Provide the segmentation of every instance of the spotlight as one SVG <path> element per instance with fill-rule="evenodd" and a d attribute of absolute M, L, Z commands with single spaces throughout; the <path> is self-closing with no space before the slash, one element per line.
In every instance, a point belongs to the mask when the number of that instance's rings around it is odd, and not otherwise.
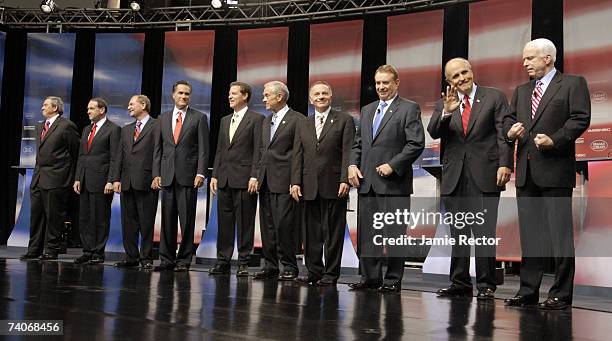
<path fill-rule="evenodd" d="M 43 12 L 47 14 L 51 13 L 55 10 L 56 6 L 55 2 L 52 0 L 45 0 L 41 1 L 40 7 Z"/>
<path fill-rule="evenodd" d="M 131 9 L 136 12 L 140 11 L 141 7 L 139 3 L 140 2 L 135 1 L 131 1 L 130 6 Z"/>
<path fill-rule="evenodd" d="M 214 9 L 218 9 L 222 7 L 222 5 L 221 0 L 213 0 L 211 1 L 211 5 Z"/>

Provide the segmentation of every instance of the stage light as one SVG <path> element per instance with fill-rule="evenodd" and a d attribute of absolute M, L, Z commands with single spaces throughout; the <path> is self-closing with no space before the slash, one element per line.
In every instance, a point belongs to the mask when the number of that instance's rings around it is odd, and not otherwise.
<path fill-rule="evenodd" d="M 222 5 L 221 0 L 211 0 L 211 5 L 214 9 L 218 9 L 222 7 Z"/>
<path fill-rule="evenodd" d="M 238 4 L 238 0 L 226 0 L 226 4 L 227 4 L 229 8 L 236 8 Z"/>
<path fill-rule="evenodd" d="M 54 1 L 52 0 L 45 0 L 41 1 L 40 7 L 43 12 L 48 14 L 53 12 L 55 9 L 56 5 Z"/>
<path fill-rule="evenodd" d="M 131 9 L 136 12 L 140 11 L 141 7 L 139 3 L 140 2 L 135 1 L 131 1 L 130 6 Z"/>

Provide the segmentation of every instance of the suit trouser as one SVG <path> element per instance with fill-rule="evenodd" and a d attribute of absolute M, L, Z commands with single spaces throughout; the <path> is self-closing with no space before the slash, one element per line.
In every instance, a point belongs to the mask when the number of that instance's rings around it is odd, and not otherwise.
<path fill-rule="evenodd" d="M 236 237 L 236 228 L 237 230 L 238 258 L 240 265 L 247 265 L 254 245 L 254 230 L 257 202 L 257 194 L 249 194 L 247 189 L 238 189 L 227 187 L 218 189 L 218 201 L 217 205 L 218 223 L 217 248 L 217 260 L 219 264 L 224 266 L 229 264 L 234 251 L 234 241 Z"/>
<path fill-rule="evenodd" d="M 81 240 L 83 245 L 83 254 L 90 256 L 96 255 L 104 258 L 105 247 L 108 239 L 110 227 L 111 210 L 113 194 L 109 194 L 90 192 L 85 188 L 84 182 L 81 183 L 79 218 L 79 228 L 81 236 Z"/>
<path fill-rule="evenodd" d="M 306 228 L 305 261 L 310 276 L 316 278 L 324 278 L 332 281 L 336 281 L 340 274 L 344 238 L 344 234 L 346 226 L 346 207 L 347 203 L 346 199 L 325 199 L 318 196 L 313 200 L 309 200 L 305 202 L 306 206 Z M 323 264 L 322 255 L 325 259 L 325 264 Z"/>
<path fill-rule="evenodd" d="M 39 255 L 45 252 L 53 255 L 57 255 L 59 251 L 61 242 L 61 234 L 63 230 L 67 212 L 70 201 L 70 188 L 61 188 L 46 190 L 42 189 L 38 186 L 30 187 L 30 203 L 31 207 L 30 218 L 30 235 L 28 247 L 28 254 Z"/>
<path fill-rule="evenodd" d="M 121 214 L 123 243 L 126 254 L 126 260 L 131 262 L 135 261 L 139 261 L 143 264 L 153 262 L 152 250 L 153 242 L 154 226 L 158 201 L 158 192 L 151 190 L 140 190 L 130 189 L 121 191 Z M 141 237 L 141 249 L 139 254 L 138 244 L 139 234 Z"/>
<path fill-rule="evenodd" d="M 175 179 L 170 185 L 162 188 L 162 215 L 160 245 L 160 257 L 162 265 L 169 265 L 169 264 L 190 266 L 194 250 L 194 237 L 195 221 L 197 201 L 197 189 L 192 186 L 181 186 Z M 177 246 L 178 225 L 179 219 L 181 228 L 181 241 L 178 253 L 176 252 Z"/>
<path fill-rule="evenodd" d="M 287 271 L 298 272 L 297 262 L 295 254 L 295 234 L 299 232 L 296 223 L 295 217 L 297 206 L 289 193 L 270 193 L 265 180 L 260 189 L 260 225 L 262 240 L 263 253 L 265 261 L 265 268 L 272 270 L 279 270 L 279 261 Z"/>
<path fill-rule="evenodd" d="M 522 256 L 520 275 L 521 282 L 518 294 L 529 297 L 539 297 L 539 290 L 544 270 L 544 258 L 554 258 L 555 266 L 555 278 L 552 286 L 549 291 L 549 297 L 555 297 L 568 303 L 572 302 L 575 268 L 572 207 L 572 188 L 544 188 L 537 186 L 533 181 L 528 166 L 525 186 L 517 188 L 517 202 L 518 206 Z"/>
<path fill-rule="evenodd" d="M 377 232 L 373 226 L 373 214 L 379 212 L 393 212 L 397 209 L 410 209 L 410 196 L 390 196 L 377 194 L 372 189 L 369 193 L 359 195 L 358 210 L 358 252 L 360 263 L 361 280 L 369 284 L 391 284 L 400 283 L 403 277 L 405 259 L 402 255 L 403 250 L 400 248 L 389 248 L 385 251 L 382 247 L 373 245 L 373 236 L 380 233 L 388 237 L 397 237 L 406 232 L 405 228 L 396 226 L 391 228 L 382 230 Z M 382 267 L 385 260 L 387 264 L 387 270 L 383 279 L 382 272 Z"/>
<path fill-rule="evenodd" d="M 481 226 L 477 224 L 462 226 L 458 225 L 450 227 L 451 236 L 458 244 L 452 245 L 452 252 L 450 268 L 450 279 L 453 284 L 466 288 L 472 288 L 472 281 L 469 273 L 470 263 L 470 246 L 463 243 L 458 243 L 460 236 L 479 238 L 482 237 L 495 238 L 497 217 L 500 196 L 499 192 L 483 193 L 477 186 L 468 167 L 464 165 L 457 186 L 450 196 L 445 196 L 443 200 L 446 210 L 454 215 L 470 212 L 474 214 L 484 213 L 484 222 Z M 476 281 L 478 289 L 485 288 L 496 289 L 495 275 L 496 245 L 479 245 L 474 247 L 476 271 Z"/>

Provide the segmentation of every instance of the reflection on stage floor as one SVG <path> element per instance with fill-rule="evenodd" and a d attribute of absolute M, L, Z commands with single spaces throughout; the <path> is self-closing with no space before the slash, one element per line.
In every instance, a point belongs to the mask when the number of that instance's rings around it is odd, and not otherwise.
<path fill-rule="evenodd" d="M 14 259 L 0 259 L 0 320 L 56 319 L 64 321 L 64 339 L 79 340 L 200 340 L 205 339 L 320 340 L 465 340 L 565 340 L 570 339 L 609 340 L 612 333 L 612 314 L 576 308 L 560 312 L 544 312 L 533 309 L 504 307 L 502 299 L 481 303 L 474 298 L 442 299 L 431 293 L 407 290 L 397 294 L 380 294 L 376 292 L 351 292 L 344 283 L 333 287 L 308 287 L 292 282 L 262 281 L 232 276 L 213 277 L 202 271 L 156 273 L 132 269 L 119 269 L 106 265 L 80 265 L 59 261 L 21 261 Z"/>

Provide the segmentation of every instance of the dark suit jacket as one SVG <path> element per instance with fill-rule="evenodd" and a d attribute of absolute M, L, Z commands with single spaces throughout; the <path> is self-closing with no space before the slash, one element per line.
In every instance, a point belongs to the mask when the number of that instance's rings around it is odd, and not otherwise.
<path fill-rule="evenodd" d="M 155 142 L 159 132 L 159 125 L 157 120 L 150 116 L 149 119 L 136 140 L 133 139 L 136 123 L 135 121 L 123 127 L 121 133 L 121 145 L 120 170 L 121 168 L 120 178 L 122 190 L 128 190 L 132 189 L 142 191 L 147 190 L 151 190 L 153 161 Z"/>
<path fill-rule="evenodd" d="M 217 179 L 219 188 L 224 188 L 227 186 L 238 189 L 247 189 L 250 177 L 257 178 L 257 162 L 259 161 L 262 127 L 264 116 L 252 110 L 247 110 L 239 124 L 235 132 L 231 144 L 229 138 L 229 128 L 233 114 L 223 117 L 221 121 L 217 147 L 212 175 L 212 177 Z"/>
<path fill-rule="evenodd" d="M 590 125 L 591 109 L 590 96 L 586 81 L 582 76 L 563 75 L 557 70 L 540 101 L 533 123 L 531 119 L 531 99 L 535 86 L 535 79 L 517 87 L 513 95 L 510 111 L 504 120 L 504 137 L 515 122 L 522 122 L 526 130 L 525 135 L 518 142 L 516 172 L 516 184 L 518 188 L 525 185 L 528 163 L 533 182 L 540 187 L 575 187 L 575 141 Z M 547 135 L 555 142 L 552 150 L 541 151 L 537 149 L 533 140 L 539 132 Z"/>
<path fill-rule="evenodd" d="M 264 178 L 271 193 L 282 193 L 289 194 L 291 178 L 291 159 L 293 155 L 293 148 L 295 129 L 297 121 L 305 116 L 291 109 L 290 108 L 279 124 L 271 141 L 270 140 L 271 124 L 272 114 L 263 120 L 262 133 L 261 156 L 258 165 L 258 170 L 257 170 L 259 185 L 263 184 Z"/>
<path fill-rule="evenodd" d="M 363 176 L 359 192 L 364 194 L 373 189 L 375 193 L 385 195 L 396 195 L 407 196 L 413 193 L 412 182 L 413 178 L 412 165 L 418 158 L 424 149 L 424 131 L 420 115 L 420 108 L 418 104 L 397 96 L 389 106 L 380 124 L 377 135 L 373 138 L 372 133 L 373 118 L 380 101 L 373 102 L 363 107 L 361 111 L 361 120 L 356 135 L 351 155 L 351 164 L 359 167 Z M 394 170 L 391 176 L 384 178 L 377 174 L 376 167 L 386 163 Z"/>
<path fill-rule="evenodd" d="M 47 190 L 72 186 L 78 157 L 79 139 L 77 128 L 73 122 L 59 115 L 50 127 L 42 141 L 40 139 L 41 132 L 45 121 L 36 125 L 36 139 L 37 149 L 36 162 L 33 175 L 31 182 L 31 188 L 38 186 L 42 189 Z"/>
<path fill-rule="evenodd" d="M 156 144 L 154 158 L 153 177 L 161 176 L 161 186 L 170 186 L 175 178 L 181 186 L 193 186 L 194 180 L 197 174 L 205 175 L 208 167 L 209 149 L 209 131 L 207 117 L 202 113 L 192 108 L 188 108 L 183 123 L 177 144 L 174 141 L 172 123 L 172 110 L 163 113 L 159 119 L 160 130 L 159 137 Z"/>
<path fill-rule="evenodd" d="M 314 200 L 318 195 L 325 199 L 337 199 L 338 188 L 340 183 L 348 183 L 348 177 L 347 173 L 351 149 L 354 140 L 355 126 L 350 115 L 331 109 L 328 115 L 319 138 L 316 137 L 315 115 L 302 118 L 297 122 L 293 152 L 291 185 L 301 185 L 303 195 L 305 200 Z"/>
<path fill-rule="evenodd" d="M 89 152 L 87 149 L 88 138 L 93 126 L 90 124 L 83 129 L 79 151 L 79 156 L 75 178 L 75 181 L 80 181 L 87 191 L 95 193 L 102 193 L 106 184 L 114 182 L 119 180 L 119 163 L 121 143 L 121 129 L 107 118 L 106 122 L 97 131 L 93 140 Z"/>
<path fill-rule="evenodd" d="M 442 100 L 438 101 L 427 129 L 431 136 L 436 139 L 441 137 L 442 153 L 442 178 L 441 189 L 442 195 L 450 195 L 457 186 L 464 166 L 468 167 L 476 185 L 481 192 L 498 192 L 505 189 L 496 185 L 496 175 L 499 167 L 507 167 L 513 170 L 513 148 L 507 143 L 503 133 L 503 119 L 509 109 L 506 97 L 502 92 L 494 88 L 478 86 L 476 91 L 468 124 L 468 131 L 466 136 L 463 131 L 461 112 L 459 106 L 451 115 L 442 119 L 442 113 L 444 105 Z"/>

